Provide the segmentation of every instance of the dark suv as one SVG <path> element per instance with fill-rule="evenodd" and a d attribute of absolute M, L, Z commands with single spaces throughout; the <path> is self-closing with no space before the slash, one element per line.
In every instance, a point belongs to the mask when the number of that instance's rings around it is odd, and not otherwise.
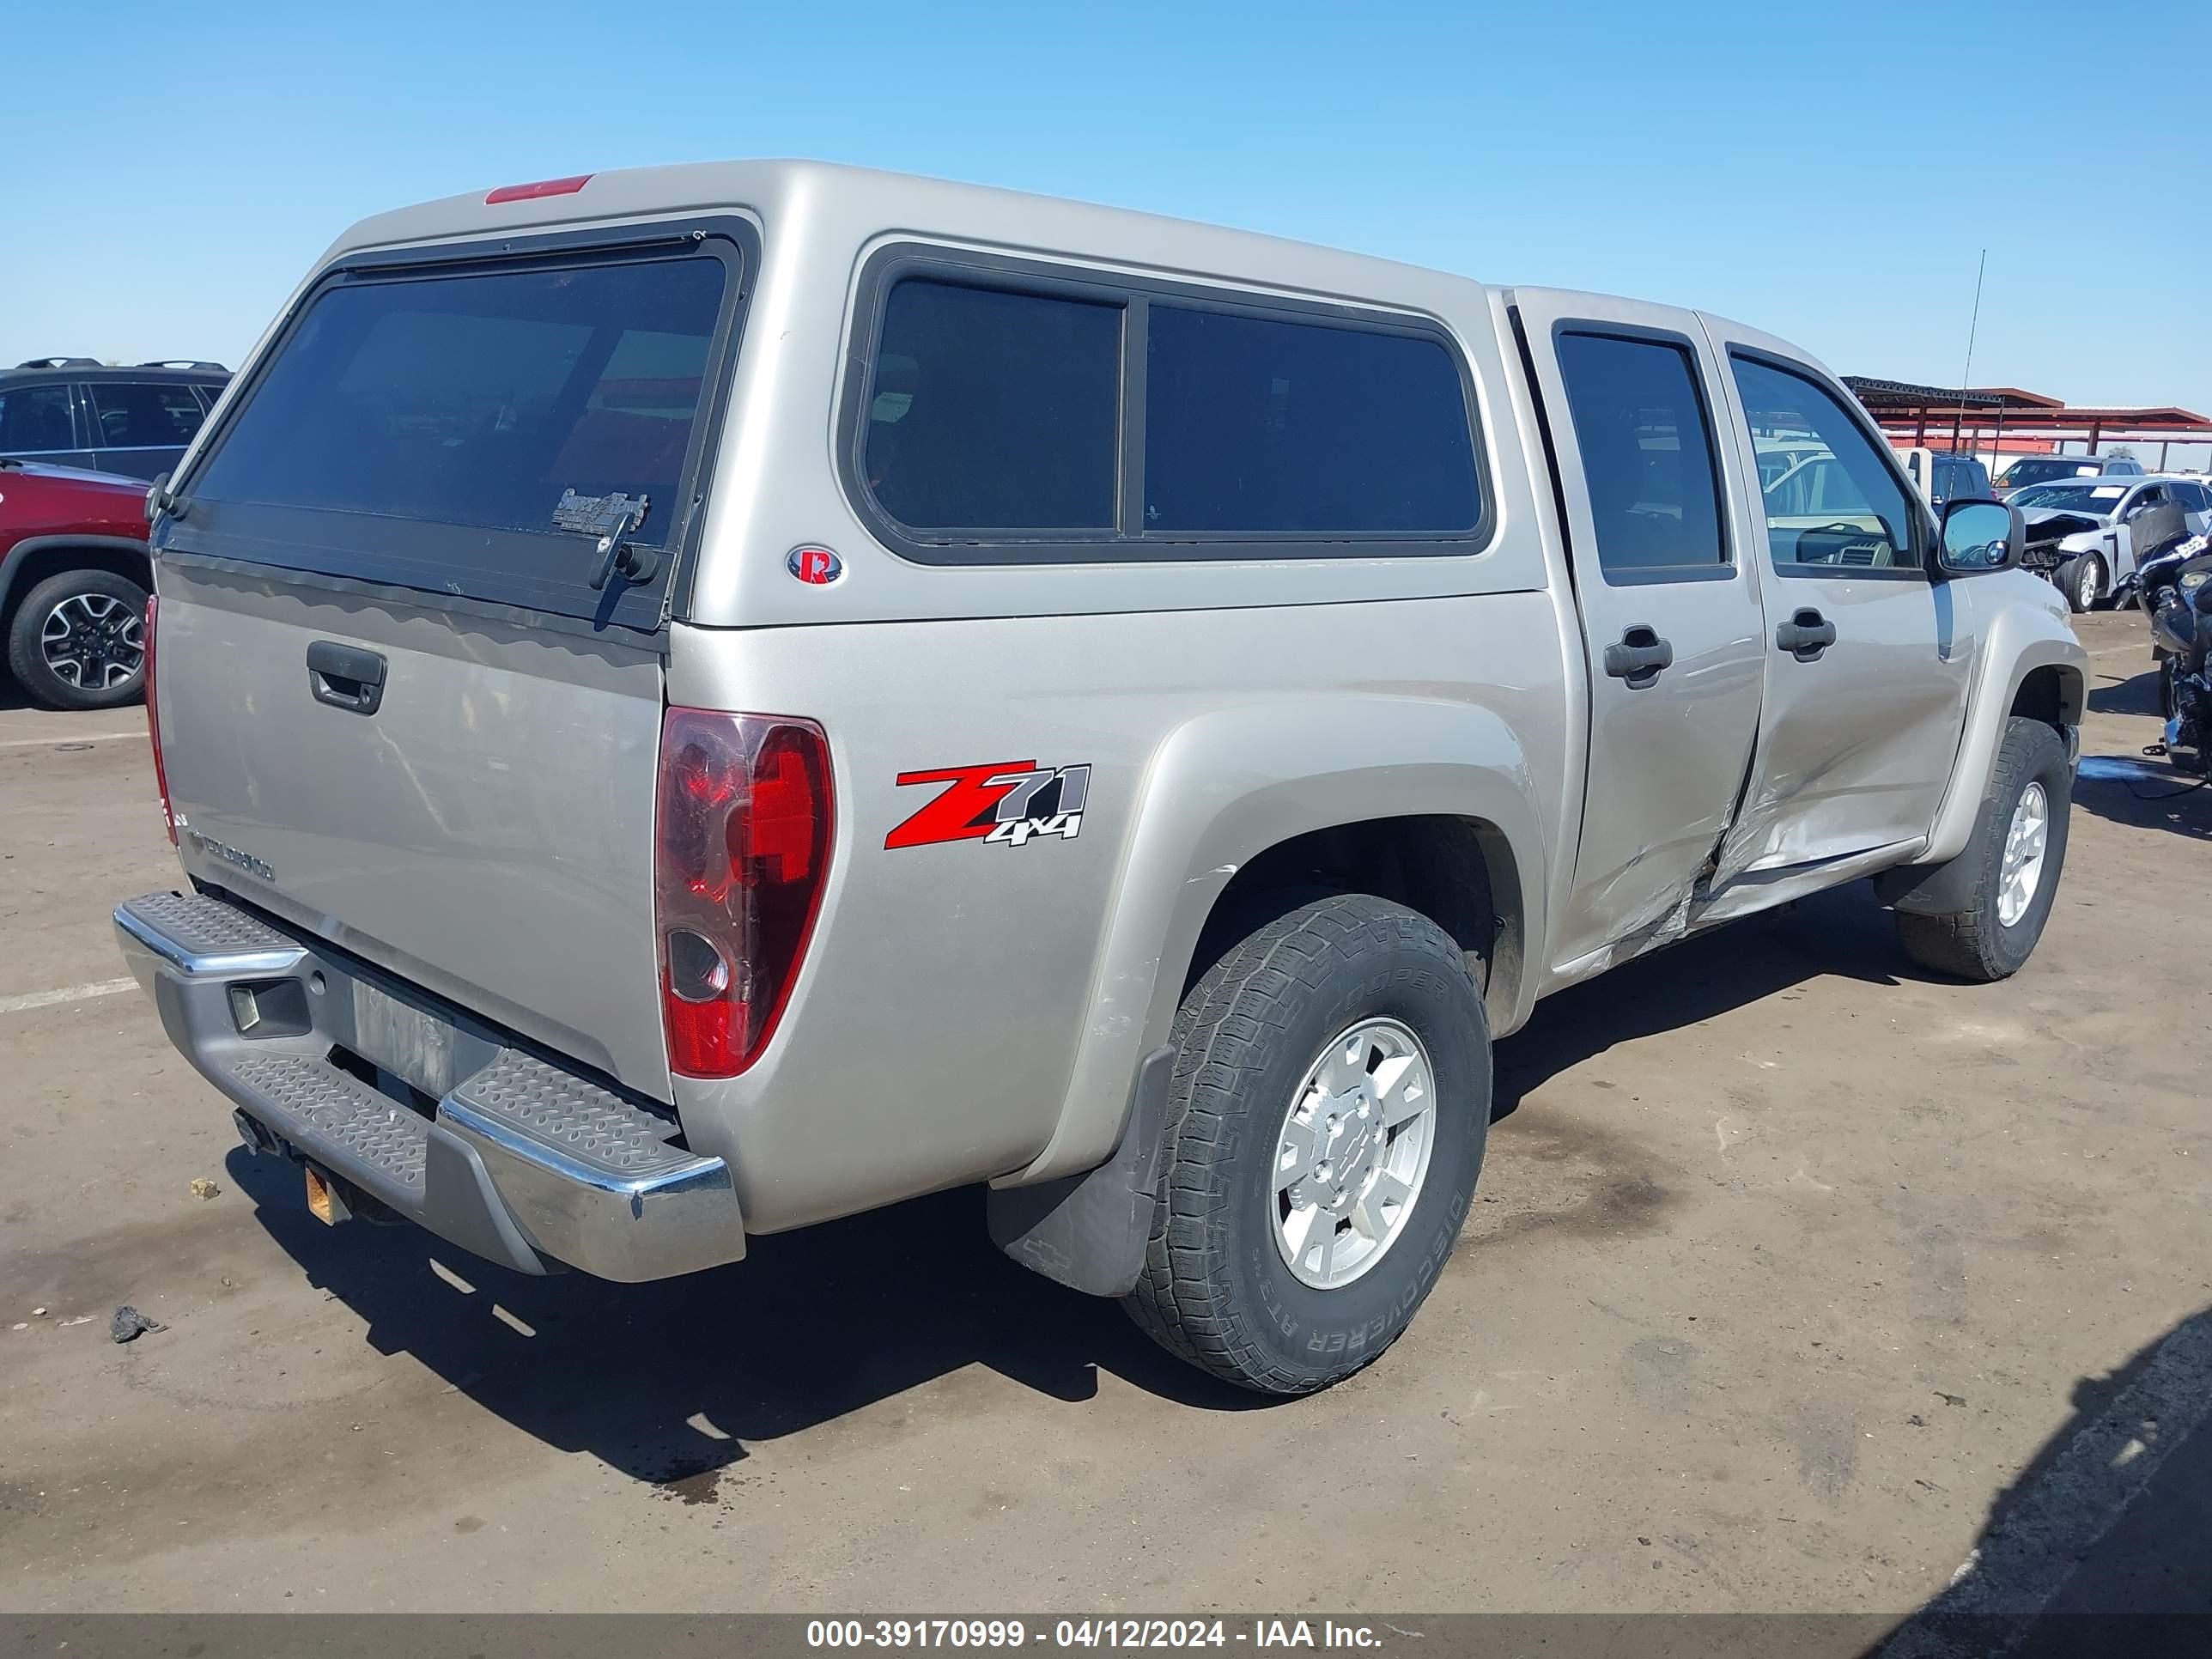
<path fill-rule="evenodd" d="M 230 376 L 220 363 L 158 362 L 128 368 L 104 366 L 89 358 L 48 358 L 28 362 L 11 370 L 0 370 L 0 457 L 150 479 L 174 467 Z"/>

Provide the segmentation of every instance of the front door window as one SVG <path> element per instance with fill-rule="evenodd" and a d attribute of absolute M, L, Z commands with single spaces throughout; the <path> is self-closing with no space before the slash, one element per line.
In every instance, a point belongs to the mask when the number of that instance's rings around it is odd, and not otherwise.
<path fill-rule="evenodd" d="M 1839 568 L 1917 569 L 1923 557 L 1917 519 L 1910 494 L 1859 425 L 1831 393 L 1811 380 L 1757 359 L 1736 357 L 1733 368 L 1757 452 L 1788 457 L 1788 464 L 1775 471 L 1760 470 L 1771 560 L 1783 574 L 1802 573 L 1807 568 L 1831 574 Z"/>

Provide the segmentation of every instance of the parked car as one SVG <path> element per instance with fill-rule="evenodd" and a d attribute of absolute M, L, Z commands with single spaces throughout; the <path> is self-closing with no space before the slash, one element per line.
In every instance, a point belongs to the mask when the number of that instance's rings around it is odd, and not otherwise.
<path fill-rule="evenodd" d="M 2027 532 L 2026 565 L 2051 580 L 2078 613 L 2131 593 L 2142 556 L 2184 532 L 2205 530 L 2212 510 L 2212 494 L 2197 480 L 2177 476 L 2106 475 L 2034 485 L 2015 491 L 2009 500 L 2023 514 Z"/>
<path fill-rule="evenodd" d="M 132 368 L 107 367 L 87 358 L 48 358 L 0 372 L 0 456 L 149 479 L 174 467 L 230 376 L 216 362 L 149 363 Z"/>
<path fill-rule="evenodd" d="M 1991 499 L 1992 484 L 1984 464 L 1973 454 L 1915 447 L 1899 452 L 1908 476 L 1934 507 L 1940 511 L 1951 499 Z"/>
<path fill-rule="evenodd" d="M 1656 304 L 1476 282 L 1341 252 L 1107 209 L 807 163 L 645 169 L 511 188 L 381 216 L 339 238 L 155 506 L 155 767 L 187 885 L 118 908 L 125 957 L 252 1148 L 298 1160 L 316 1214 L 403 1216 L 508 1267 L 643 1280 L 738 1260 L 749 1238 L 975 1182 L 1004 1249 L 1065 1285 L 1116 1297 L 1170 1351 L 1244 1387 L 1292 1394 L 1338 1380 L 1386 1348 L 1435 1281 L 1468 1216 L 1492 1109 L 1491 1047 L 1547 994 L 1696 932 L 1871 874 L 1922 964 L 1985 981 L 2018 969 L 2041 933 L 2061 874 L 2086 659 L 2050 588 L 2018 571 L 2018 514 L 1992 501 L 1929 509 L 1852 394 L 1795 347 L 1718 318 Z M 1807 433 L 1835 469 L 1814 513 L 1767 511 L 1753 465 L 1757 434 Z"/>
<path fill-rule="evenodd" d="M 1995 482 L 1995 495 L 2001 499 L 2008 498 L 2012 491 L 2033 484 L 2077 478 L 2142 476 L 2145 469 L 2132 458 L 2115 456 L 2040 455 L 2020 458 L 2003 467 Z"/>
<path fill-rule="evenodd" d="M 134 701 L 143 691 L 144 659 L 143 618 L 151 584 L 148 562 L 145 485 L 109 475 L 0 459 L 0 634 L 8 669 L 30 698 L 52 708 L 80 709 L 112 707 Z"/>

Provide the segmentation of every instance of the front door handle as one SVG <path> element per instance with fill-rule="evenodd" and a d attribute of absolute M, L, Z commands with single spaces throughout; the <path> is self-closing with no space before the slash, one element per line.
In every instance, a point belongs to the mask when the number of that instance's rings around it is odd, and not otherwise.
<path fill-rule="evenodd" d="M 1818 659 L 1826 649 L 1835 643 L 1838 636 L 1834 623 L 1826 621 L 1817 608 L 1798 609 L 1790 619 L 1778 625 L 1776 642 L 1778 648 L 1790 653 L 1797 661 L 1808 662 Z"/>
<path fill-rule="evenodd" d="M 327 641 L 318 641 L 309 645 L 306 658 L 312 694 L 317 701 L 362 715 L 374 715 L 380 706 L 387 670 L 386 659 L 380 653 Z"/>
<path fill-rule="evenodd" d="M 1655 683 L 1660 672 L 1673 665 L 1674 654 L 1670 642 L 1660 637 L 1650 625 L 1636 624 L 1626 629 L 1620 641 L 1606 647 L 1603 659 L 1605 672 L 1610 677 L 1623 679 L 1631 690 L 1643 690 Z"/>

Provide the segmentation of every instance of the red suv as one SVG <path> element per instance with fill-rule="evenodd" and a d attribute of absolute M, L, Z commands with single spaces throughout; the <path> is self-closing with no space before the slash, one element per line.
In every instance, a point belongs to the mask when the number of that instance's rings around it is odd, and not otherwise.
<path fill-rule="evenodd" d="M 134 701 L 143 690 L 145 660 L 143 621 L 150 580 L 144 506 L 147 487 L 137 480 L 0 459 L 0 637 L 4 637 L 6 665 L 24 691 L 37 702 L 64 709 L 100 709 Z"/>

